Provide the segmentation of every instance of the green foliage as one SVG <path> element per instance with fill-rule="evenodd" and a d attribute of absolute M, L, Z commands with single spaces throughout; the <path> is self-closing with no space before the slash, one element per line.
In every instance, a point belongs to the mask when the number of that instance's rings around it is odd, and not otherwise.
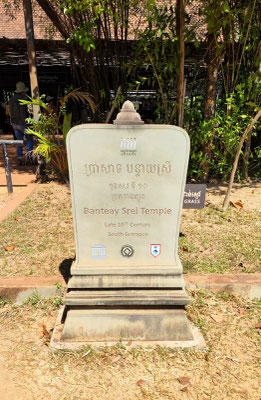
<path fill-rule="evenodd" d="M 63 304 L 63 300 L 61 297 L 41 298 L 41 297 L 36 290 L 31 297 L 30 297 L 26 300 L 25 304 L 30 305 L 34 308 L 37 309 L 47 310 L 50 308 L 54 311 L 58 308 Z"/>
<path fill-rule="evenodd" d="M 3 299 L 1 300 L 0 301 L 0 308 L 3 308 L 7 303 L 8 302 L 4 299 Z"/>
<path fill-rule="evenodd" d="M 208 162 L 211 176 L 221 179 L 227 179 L 231 171 L 237 148 L 243 133 L 251 121 L 258 107 L 254 101 L 256 97 L 256 93 L 260 91 L 260 82 L 256 82 L 255 77 L 250 76 L 244 83 L 237 85 L 235 92 L 230 95 L 225 101 L 219 101 L 217 108 L 217 112 L 216 117 L 209 121 L 200 120 L 200 110 L 192 110 L 190 134 L 192 151 L 191 154 L 191 160 L 189 168 L 189 175 L 201 179 L 203 176 L 203 170 L 199 168 L 203 161 Z M 211 159 L 207 159 L 202 149 L 212 140 L 211 153 Z M 237 169 L 237 180 L 242 179 L 242 168 Z M 252 135 L 256 135 L 261 123 L 255 125 Z M 255 151 L 255 158 L 260 156 L 260 151 L 258 147 Z M 250 158 L 254 158 L 253 151 Z M 200 106 L 200 99 L 198 103 Z"/>
<path fill-rule="evenodd" d="M 71 47 L 74 59 L 77 60 L 80 67 L 76 76 L 79 85 L 83 86 L 87 91 L 92 93 L 97 108 L 94 117 L 95 122 L 104 122 L 109 111 L 113 98 L 112 92 L 116 93 L 120 85 L 125 91 L 126 83 L 126 75 L 121 67 L 122 63 L 128 56 L 128 50 L 127 41 L 132 30 L 131 23 L 140 14 L 140 2 L 136 0 L 131 1 L 127 0 L 119 0 L 116 2 L 105 0 L 56 0 L 55 5 L 56 11 L 65 28 L 63 33 Z M 50 0 L 46 0 L 49 6 L 53 11 L 53 2 Z M 122 40 L 124 46 L 120 45 Z M 112 74 L 112 69 L 116 72 Z"/>
<path fill-rule="evenodd" d="M 120 0 L 116 2 L 105 0 L 46 0 L 45 5 L 54 16 L 53 21 L 62 34 L 71 45 L 72 57 L 80 67 L 77 71 L 76 78 L 92 95 L 97 107 L 93 120 L 103 122 L 113 102 L 112 92 L 116 93 L 119 87 L 125 96 L 129 89 L 144 89 L 152 92 L 155 105 L 152 118 L 154 122 L 172 124 L 176 122 L 177 106 L 177 92 L 179 52 L 176 30 L 177 23 L 174 7 L 170 4 L 162 6 L 154 0 Z M 195 46 L 186 46 L 187 53 L 200 46 L 198 66 L 206 66 L 212 45 L 215 50 L 223 85 L 219 92 L 220 102 L 217 106 L 215 118 L 209 122 L 204 121 L 204 104 L 208 103 L 203 92 L 199 95 L 197 76 L 189 94 L 191 74 L 187 75 L 187 95 L 185 107 L 185 127 L 189 132 L 192 142 L 189 175 L 198 178 L 203 176 L 201 164 L 205 162 L 210 166 L 210 175 L 223 179 L 227 178 L 232 166 L 236 147 L 245 128 L 251 119 L 254 108 L 250 103 L 259 104 L 261 94 L 249 97 L 249 92 L 255 92 L 256 83 L 260 78 L 257 73 L 260 63 L 260 4 L 255 0 L 245 1 L 223 0 L 219 2 L 215 0 L 201 0 L 199 7 L 195 10 L 191 1 L 186 2 L 185 42 Z M 65 138 L 71 123 L 71 116 L 61 107 L 60 117 L 50 114 L 48 120 L 42 117 L 37 126 L 31 128 L 38 136 L 40 146 L 38 150 L 55 170 L 66 180 L 66 153 L 61 143 L 57 142 L 57 131 Z M 249 167 L 254 168 L 260 161 L 261 148 L 258 143 L 256 148 L 251 151 L 249 159 Z M 6 10 L 15 16 L 15 8 L 22 0 L 4 0 Z M 133 51 L 130 55 L 126 44 L 129 39 L 134 39 Z M 123 101 L 122 93 L 117 99 L 117 106 Z M 211 35 L 215 38 L 210 45 L 207 35 Z M 186 68 L 190 69 L 190 59 L 186 58 Z M 204 49 L 204 41 L 208 43 L 209 48 Z M 205 151 L 209 144 L 212 152 Z M 207 27 L 207 32 L 198 27 Z M 238 179 L 242 176 L 239 168 Z M 253 134 L 259 129 L 257 125 Z M 112 74 L 112 69 L 118 73 Z"/>
<path fill-rule="evenodd" d="M 28 304 L 32 305 L 33 307 L 37 308 L 40 302 L 41 302 L 41 298 L 38 292 L 36 291 L 35 291 L 32 296 L 27 299 L 25 303 Z"/>
<path fill-rule="evenodd" d="M 53 111 L 44 101 L 45 97 L 44 95 L 39 99 L 34 99 L 29 97 L 29 100 L 21 100 L 21 104 L 36 105 L 40 106 L 42 110 L 46 110 L 47 113 L 42 112 L 38 121 L 31 118 L 27 119 L 30 126 L 27 130 L 28 133 L 37 137 L 38 145 L 34 152 L 44 157 L 48 169 L 53 170 L 63 182 L 68 180 L 68 168 L 66 148 L 66 138 L 72 123 L 72 113 L 67 112 L 66 106 L 69 100 L 71 100 L 79 104 L 81 103 L 85 104 L 88 103 L 93 113 L 95 110 L 95 105 L 91 97 L 88 93 L 79 91 L 77 88 L 64 95 L 59 101 L 59 106 L 57 112 Z M 62 134 L 62 140 L 60 137 Z"/>
<path fill-rule="evenodd" d="M 137 8 L 138 0 L 131 1 L 121 0 L 116 3 L 104 0 L 80 0 L 76 1 L 72 0 L 63 0 L 61 1 L 57 1 L 59 8 L 63 11 L 64 15 L 77 21 L 79 23 L 74 25 L 71 35 L 67 40 L 68 43 L 73 39 L 80 44 L 80 45 L 87 53 L 96 48 L 95 39 L 103 34 L 105 38 L 112 37 L 111 31 L 114 31 L 116 37 L 124 38 L 124 33 L 128 28 L 128 21 L 130 9 Z"/>
<path fill-rule="evenodd" d="M 6 15 L 9 19 L 13 20 L 16 18 L 17 14 L 17 12 L 21 6 L 21 0 L 2 0 L 3 7 Z"/>
<path fill-rule="evenodd" d="M 135 44 L 133 56 L 128 62 L 127 68 L 129 77 L 133 80 L 132 87 L 137 90 L 147 88 L 155 90 L 156 94 L 156 122 L 163 123 L 173 123 L 176 109 L 176 102 L 174 98 L 174 92 L 177 80 L 178 66 L 178 57 L 175 12 L 173 6 L 158 6 L 153 1 L 145 3 L 146 22 L 143 31 L 139 26 L 135 33 L 138 40 Z"/>

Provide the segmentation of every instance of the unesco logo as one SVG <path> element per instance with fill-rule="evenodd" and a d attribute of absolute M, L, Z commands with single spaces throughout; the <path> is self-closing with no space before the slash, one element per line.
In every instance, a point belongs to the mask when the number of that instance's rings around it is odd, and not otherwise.
<path fill-rule="evenodd" d="M 120 138 L 120 151 L 121 155 L 135 155 L 136 153 L 136 147 L 137 143 L 136 142 L 136 138 Z"/>
<path fill-rule="evenodd" d="M 132 246 L 128 245 L 124 245 L 123 247 L 122 245 L 121 252 L 122 256 L 125 257 L 129 258 L 129 257 L 133 256 L 134 252 L 134 250 Z"/>

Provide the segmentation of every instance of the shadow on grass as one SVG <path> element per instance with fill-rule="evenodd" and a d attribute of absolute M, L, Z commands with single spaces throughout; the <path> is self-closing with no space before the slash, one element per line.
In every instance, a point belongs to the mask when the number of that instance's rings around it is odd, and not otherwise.
<path fill-rule="evenodd" d="M 64 259 L 61 263 L 59 267 L 59 270 L 62 275 L 63 276 L 66 283 L 68 283 L 70 276 L 71 278 L 71 274 L 70 272 L 71 266 L 74 260 L 75 259 L 70 258 L 68 259 Z"/>
<path fill-rule="evenodd" d="M 219 184 L 207 184 L 207 186 L 208 192 L 212 194 L 213 195 L 221 196 L 225 195 L 227 191 L 228 183 L 223 183 Z M 233 185 L 233 190 L 236 194 L 236 191 L 245 188 L 250 188 L 254 190 L 255 189 L 259 188 L 260 183 L 260 179 L 259 179 L 248 182 L 240 182 L 242 183 L 234 182 Z"/>

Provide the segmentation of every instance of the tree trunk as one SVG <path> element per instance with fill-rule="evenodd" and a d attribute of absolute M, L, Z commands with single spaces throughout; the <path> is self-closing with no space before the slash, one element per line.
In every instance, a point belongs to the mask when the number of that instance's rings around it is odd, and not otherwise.
<path fill-rule="evenodd" d="M 215 116 L 216 102 L 217 83 L 218 77 L 218 73 L 220 58 L 217 54 L 217 43 L 216 45 L 215 37 L 213 33 L 208 33 L 208 47 L 206 59 L 207 65 L 207 75 L 206 92 L 206 96 L 204 113 L 204 117 L 207 122 Z"/>
<path fill-rule="evenodd" d="M 227 207 L 228 207 L 229 199 L 230 194 L 234 180 L 235 174 L 237 169 L 239 158 L 243 144 L 246 138 L 251 131 L 253 127 L 258 120 L 261 116 L 261 110 L 259 110 L 259 111 L 251 122 L 246 129 L 239 143 L 232 170 L 226 195 L 224 200 L 223 207 L 223 211 L 226 211 Z"/>
<path fill-rule="evenodd" d="M 44 11 L 49 18 L 52 22 L 56 28 L 61 34 L 65 39 L 67 39 L 69 35 L 68 36 L 68 32 L 63 22 L 61 17 L 56 13 L 57 8 L 58 7 L 54 8 L 50 5 L 50 2 L 45 0 L 36 0 L 37 2 Z"/>
<path fill-rule="evenodd" d="M 185 9 L 184 0 L 177 0 L 176 7 L 176 15 L 177 33 L 179 44 L 179 75 L 177 96 L 178 102 L 178 126 L 183 127 L 184 119 L 184 99 L 185 95 L 184 84 L 184 75 L 185 53 L 184 33 L 185 17 Z"/>
<path fill-rule="evenodd" d="M 218 73 L 220 61 L 220 58 L 217 53 L 217 45 L 215 39 L 215 35 L 212 33 L 208 33 L 208 48 L 206 57 L 207 67 L 207 77 L 205 99 L 204 115 L 204 119 L 207 121 L 211 120 L 215 115 L 216 105 L 217 87 Z M 211 159 L 213 143 L 213 139 L 216 132 L 213 129 L 212 135 L 209 141 L 204 144 L 203 149 L 204 157 L 204 161 L 201 162 L 200 167 L 203 170 L 205 182 L 208 178 L 209 172 L 209 160 Z"/>
<path fill-rule="evenodd" d="M 25 26 L 27 46 L 28 57 L 29 69 L 30 78 L 31 92 L 31 97 L 35 99 L 39 98 L 39 92 L 37 72 L 36 59 L 35 49 L 34 34 L 32 7 L 31 0 L 23 0 L 24 17 L 25 21 Z M 34 119 L 39 120 L 40 107 L 33 105 L 33 115 Z"/>
<path fill-rule="evenodd" d="M 244 152 L 243 161 L 243 173 L 244 179 L 246 179 L 247 180 L 249 176 L 248 175 L 248 166 L 250 153 L 251 145 L 251 141 L 252 137 L 250 133 L 248 137 L 247 136 L 246 144 Z"/>

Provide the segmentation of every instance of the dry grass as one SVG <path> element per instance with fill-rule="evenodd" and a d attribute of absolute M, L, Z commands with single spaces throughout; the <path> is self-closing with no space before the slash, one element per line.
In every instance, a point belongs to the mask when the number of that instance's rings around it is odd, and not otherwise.
<path fill-rule="evenodd" d="M 243 201 L 247 203 L 247 199 L 253 203 L 251 208 L 236 209 L 231 207 L 224 214 L 215 204 L 222 199 L 219 191 L 211 189 L 208 194 L 208 206 L 201 210 L 184 210 L 183 214 L 181 230 L 184 236 L 180 240 L 180 256 L 184 266 L 185 273 L 191 272 L 204 273 L 260 272 L 261 240 L 260 206 L 258 211 L 258 198 L 261 206 L 261 196 L 257 197 L 261 190 L 261 185 L 257 184 L 253 190 L 252 186 L 239 188 L 241 197 L 243 189 L 246 197 Z M 0 275 L 50 275 L 58 273 L 62 263 L 66 260 L 74 258 L 75 253 L 70 193 L 69 187 L 55 183 L 51 183 L 47 185 L 39 185 L 38 189 L 8 218 L 0 224 Z M 7 251 L 5 247 L 11 247 L 15 249 Z"/>
<path fill-rule="evenodd" d="M 38 323 L 44 323 L 49 331 L 54 326 L 58 299 L 52 300 L 31 301 L 23 306 L 7 304 L 0 308 L 0 357 L 4 357 L 10 373 L 23 388 L 29 388 L 32 395 L 29 399 L 47 400 L 93 400 L 117 399 L 124 400 L 143 399 L 156 400 L 173 399 L 210 400 L 237 400 L 241 399 L 260 400 L 261 396 L 260 381 L 261 377 L 260 368 L 261 356 L 259 351 L 261 343 L 261 330 L 256 327 L 260 320 L 261 302 L 249 301 L 223 294 L 215 295 L 200 291 L 191 293 L 193 302 L 188 308 L 188 315 L 193 322 L 200 327 L 207 341 L 209 351 L 178 351 L 161 347 L 151 348 L 128 348 L 119 344 L 113 347 L 102 347 L 95 350 L 88 345 L 80 351 L 53 351 L 48 346 L 48 340 L 42 337 L 42 329 Z"/>
<path fill-rule="evenodd" d="M 181 229 L 183 235 L 180 239 L 180 256 L 186 273 L 194 272 L 199 273 L 236 273 L 245 272 L 252 273 L 261 271 L 260 258 L 261 260 L 261 213 L 256 210 L 247 210 L 230 207 L 227 212 L 223 212 L 211 204 L 207 207 L 200 210 L 184 210 L 183 215 Z"/>
<path fill-rule="evenodd" d="M 50 275 L 59 273 L 59 268 L 62 262 L 66 259 L 73 258 L 75 254 L 70 193 L 68 186 L 53 183 L 48 185 L 40 185 L 34 193 L 13 213 L 4 221 L 0 224 L 0 275 Z M 14 250 L 6 252 L 5 247 L 11 247 L 14 246 Z"/>

